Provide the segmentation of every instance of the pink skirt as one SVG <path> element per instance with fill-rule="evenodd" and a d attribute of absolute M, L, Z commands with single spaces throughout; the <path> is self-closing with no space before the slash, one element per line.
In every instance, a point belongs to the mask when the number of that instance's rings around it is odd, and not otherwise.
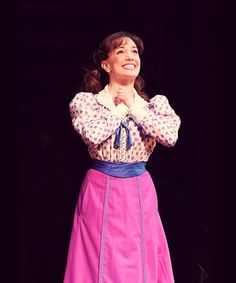
<path fill-rule="evenodd" d="M 158 211 L 158 204 L 156 192 L 153 182 L 150 175 L 147 171 L 137 177 L 123 178 L 112 177 L 93 169 L 89 169 L 84 179 L 76 207 L 64 279 L 64 283 L 173 283 L 174 280 L 168 246 L 164 231 Z"/>

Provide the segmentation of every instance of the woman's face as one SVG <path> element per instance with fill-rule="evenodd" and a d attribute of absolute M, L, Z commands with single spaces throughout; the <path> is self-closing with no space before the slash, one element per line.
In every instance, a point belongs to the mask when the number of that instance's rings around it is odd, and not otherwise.
<path fill-rule="evenodd" d="M 124 38 L 121 45 L 120 45 L 112 51 L 110 53 L 107 60 L 102 61 L 101 65 L 104 70 L 109 74 L 110 80 L 110 81 L 114 81 L 118 82 L 123 80 L 126 79 L 134 81 L 135 79 L 138 75 L 140 71 L 140 67 L 141 63 L 137 47 L 134 41 L 128 37 L 124 37 Z"/>

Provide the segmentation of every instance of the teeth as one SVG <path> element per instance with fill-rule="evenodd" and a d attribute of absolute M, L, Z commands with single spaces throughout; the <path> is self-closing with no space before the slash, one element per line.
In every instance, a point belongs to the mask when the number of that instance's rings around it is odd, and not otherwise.
<path fill-rule="evenodd" d="M 136 67 L 132 64 L 129 64 L 122 66 L 126 69 L 130 69 L 128 70 L 133 69 Z"/>

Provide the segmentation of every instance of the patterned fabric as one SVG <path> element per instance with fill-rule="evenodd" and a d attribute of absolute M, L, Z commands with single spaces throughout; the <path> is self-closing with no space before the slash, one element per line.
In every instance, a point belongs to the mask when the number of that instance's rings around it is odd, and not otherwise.
<path fill-rule="evenodd" d="M 88 150 L 91 158 L 96 159 L 115 162 L 132 162 L 147 161 L 150 155 L 158 142 L 165 146 L 174 146 L 178 137 L 178 130 L 180 126 L 180 118 L 171 107 L 166 97 L 162 95 L 156 95 L 148 102 L 139 96 L 134 88 L 135 98 L 135 102 L 130 109 L 124 104 L 115 105 L 108 90 L 108 85 L 96 95 L 86 92 L 79 92 L 73 99 L 70 104 L 70 110 L 73 126 L 88 146 Z M 124 122 L 128 124 L 132 145 L 128 150 L 127 145 L 127 130 L 123 127 L 121 128 L 120 147 L 116 148 L 114 144 L 115 142 L 116 133 L 122 122 Z"/>

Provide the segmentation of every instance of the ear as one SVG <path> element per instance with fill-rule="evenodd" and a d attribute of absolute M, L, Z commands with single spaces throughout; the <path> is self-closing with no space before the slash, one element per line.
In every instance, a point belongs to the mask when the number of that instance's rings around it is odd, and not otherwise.
<path fill-rule="evenodd" d="M 105 60 L 104 59 L 101 63 L 101 67 L 107 72 L 109 73 L 110 71 L 110 67 L 107 61 Z"/>

